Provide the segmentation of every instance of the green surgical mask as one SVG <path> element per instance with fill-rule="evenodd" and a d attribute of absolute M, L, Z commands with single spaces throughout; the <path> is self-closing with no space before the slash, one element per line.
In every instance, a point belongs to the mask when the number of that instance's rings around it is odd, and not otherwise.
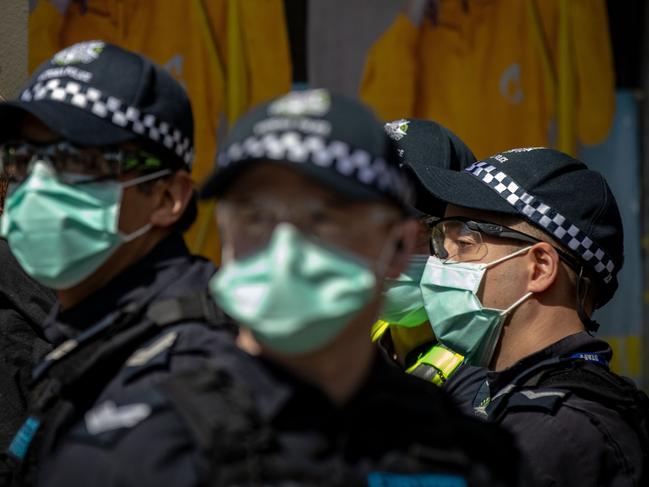
<path fill-rule="evenodd" d="M 532 295 L 530 291 L 505 310 L 494 309 L 483 307 L 477 295 L 482 280 L 487 269 L 513 257 L 528 251 L 527 247 L 488 264 L 479 264 L 463 262 L 443 262 L 434 256 L 429 258 L 421 280 L 421 289 L 427 314 L 437 340 L 443 345 L 451 350 L 465 356 L 471 365 L 488 366 L 500 336 L 503 323 L 508 314 Z"/>
<path fill-rule="evenodd" d="M 410 260 L 408 267 L 397 279 L 386 279 L 385 284 L 383 308 L 378 318 L 388 323 L 408 327 L 417 327 L 428 320 L 421 291 L 420 283 L 429 255 L 413 255 Z"/>
<path fill-rule="evenodd" d="M 376 276 L 368 265 L 356 258 L 317 244 L 305 237 L 292 224 L 282 223 L 276 227 L 269 243 L 265 248 L 251 256 L 226 263 L 212 279 L 209 286 L 213 299 L 230 316 L 251 330 L 259 341 L 274 350 L 288 354 L 304 354 L 322 348 L 338 336 L 350 321 L 375 295 L 377 288 Z"/>
<path fill-rule="evenodd" d="M 118 230 L 119 212 L 123 188 L 136 185 L 169 174 L 169 170 L 160 171 L 121 183 L 114 181 L 70 185 L 59 182 L 53 169 L 46 163 L 36 162 L 30 176 L 7 198 L 0 228 L 0 233 L 8 242 L 12 252 L 27 274 L 45 286 L 55 289 L 65 289 L 75 286 L 96 271 L 122 243 L 132 240 L 147 232 L 151 227 L 150 223 L 126 236 Z"/>

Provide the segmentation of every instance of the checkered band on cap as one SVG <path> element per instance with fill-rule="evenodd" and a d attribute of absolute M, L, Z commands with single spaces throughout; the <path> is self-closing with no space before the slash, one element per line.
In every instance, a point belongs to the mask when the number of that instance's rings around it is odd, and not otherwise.
<path fill-rule="evenodd" d="M 287 161 L 300 164 L 305 163 L 334 170 L 343 176 L 355 179 L 363 185 L 368 186 L 395 198 L 402 203 L 411 204 L 414 193 L 408 178 L 395 167 L 390 165 L 382 158 L 373 156 L 365 150 L 352 148 L 345 142 L 327 139 L 317 135 L 305 135 L 295 131 L 269 133 L 259 136 L 250 136 L 241 142 L 232 144 L 218 156 L 218 165 L 223 168 L 237 161 L 252 159 L 263 159 Z"/>
<path fill-rule="evenodd" d="M 82 109 L 109 122 L 118 127 L 129 130 L 169 149 L 191 167 L 193 159 L 193 147 L 191 141 L 179 130 L 154 115 L 145 113 L 117 98 L 106 94 L 95 88 L 75 82 L 54 78 L 44 82 L 40 82 L 22 92 L 20 99 L 26 102 L 45 100 L 53 100 Z"/>
<path fill-rule="evenodd" d="M 615 266 L 612 260 L 600 246 L 588 237 L 585 233 L 557 211 L 544 203 L 534 196 L 528 193 L 509 176 L 491 164 L 483 161 L 473 164 L 464 170 L 476 177 L 492 189 L 520 213 L 544 229 L 589 264 L 606 284 L 612 280 Z"/>

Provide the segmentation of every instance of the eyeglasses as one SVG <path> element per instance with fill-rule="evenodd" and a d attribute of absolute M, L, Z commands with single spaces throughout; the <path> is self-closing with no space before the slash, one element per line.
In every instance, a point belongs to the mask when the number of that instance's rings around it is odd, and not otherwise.
<path fill-rule="evenodd" d="M 18 185 L 25 181 L 38 160 L 44 160 L 51 165 L 60 181 L 66 184 L 82 184 L 117 178 L 126 172 L 132 170 L 152 170 L 159 169 L 163 165 L 160 159 L 150 154 L 140 150 L 128 150 L 121 148 L 103 148 L 79 147 L 64 141 L 59 141 L 54 143 L 36 144 L 24 142 L 11 142 L 0 144 L 0 173 L 6 176 L 12 185 Z"/>
<path fill-rule="evenodd" d="M 387 227 L 395 224 L 400 221 L 400 215 L 396 212 L 391 212 L 379 209 L 371 209 L 363 215 L 363 225 L 354 216 L 349 214 L 348 206 L 316 201 L 301 201 L 293 207 L 279 202 L 263 198 L 254 198 L 246 201 L 233 201 L 223 200 L 220 204 L 221 208 L 235 221 L 245 234 L 247 238 L 258 242 L 267 241 L 271 236 L 276 226 L 282 222 L 290 222 L 312 237 L 331 243 L 344 243 L 367 238 L 368 228 L 367 224 Z"/>
<path fill-rule="evenodd" d="M 430 246 L 431 254 L 443 261 L 456 260 L 465 262 L 478 261 L 485 257 L 488 251 L 482 235 L 488 235 L 494 237 L 514 240 L 534 244 L 544 241 L 506 226 L 489 222 L 459 217 L 452 217 L 442 219 L 429 218 L 426 222 L 430 230 Z M 553 246 L 559 256 L 569 267 L 578 272 L 581 266 L 576 260 L 565 252 Z"/>

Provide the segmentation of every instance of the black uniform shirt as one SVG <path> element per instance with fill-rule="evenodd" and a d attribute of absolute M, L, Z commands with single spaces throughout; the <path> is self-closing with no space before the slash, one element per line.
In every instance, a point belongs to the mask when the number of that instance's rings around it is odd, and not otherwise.
<path fill-rule="evenodd" d="M 69 338 L 77 337 L 91 329 L 99 323 L 118 315 L 121 310 L 130 303 L 137 302 L 153 290 L 156 294 L 156 300 L 205 290 L 209 280 L 216 270 L 212 263 L 200 257 L 190 255 L 181 235 L 172 234 L 155 246 L 147 255 L 117 276 L 100 289 L 70 309 L 62 311 L 57 304 L 51 311 L 43 326 L 46 337 L 52 344 L 57 345 Z"/>
<path fill-rule="evenodd" d="M 0 410 L 0 451 L 4 452 L 27 414 L 27 387 L 30 380 L 31 369 L 51 348 L 44 336 L 41 327 L 54 303 L 55 298 L 53 292 L 37 283 L 24 272 L 10 251 L 7 242 L 0 238 Z M 5 471 L 3 453 L 0 453 L 0 484 Z"/>
<path fill-rule="evenodd" d="M 134 422 L 98 429 L 92 418 L 103 415 L 102 407 L 96 407 L 73 429 L 57 457 L 50 462 L 44 474 L 49 486 L 66 486 L 83 477 L 92 486 L 149 486 L 250 485 L 251 471 L 260 476 L 260 485 L 357 485 L 345 475 L 351 472 L 369 485 L 444 485 L 450 487 L 470 485 L 530 485 L 519 481 L 518 454 L 509 435 L 497 427 L 459 414 L 438 387 L 413 377 L 377 359 L 364 385 L 344 405 L 336 405 L 319 389 L 265 359 L 250 357 L 228 341 L 220 341 L 213 350 L 218 360 L 218 370 L 227 371 L 227 384 L 235 383 L 250 400 L 250 407 L 260 424 L 237 440 L 224 432 L 231 428 L 241 428 L 249 408 L 217 388 L 211 396 L 193 388 L 189 382 L 206 383 L 194 373 L 175 379 L 183 391 L 171 397 L 165 385 L 111 397 L 119 414 L 133 416 Z M 264 431 L 269 434 L 263 445 L 274 444 L 272 452 L 255 450 L 256 440 Z M 472 470 L 472 484 L 465 483 L 460 472 Z M 211 369 L 204 374 L 206 380 L 219 374 Z M 242 458 L 233 452 L 243 450 L 251 454 Z M 178 402 L 189 405 L 181 414 Z M 206 439 L 211 441 L 207 455 L 205 449 Z M 208 483 L 220 477 L 223 483 Z"/>
<path fill-rule="evenodd" d="M 481 416 L 498 421 L 516 436 L 519 445 L 540 485 L 555 486 L 639 486 L 642 467 L 642 458 L 640 442 L 632 427 L 615 411 L 595 401 L 585 399 L 573 393 L 567 393 L 548 387 L 525 388 L 526 382 L 542 370 L 559 366 L 559 360 L 577 360 L 583 357 L 606 364 L 613 355 L 609 345 L 583 331 L 567 337 L 540 351 L 523 359 L 511 367 L 500 372 L 486 372 L 487 378 L 473 400 L 474 411 Z M 467 388 L 475 390 L 475 382 L 467 379 Z M 474 379 L 474 374 L 467 374 L 468 379 Z M 456 389 L 463 389 L 457 383 Z"/>
<path fill-rule="evenodd" d="M 202 258 L 190 255 L 180 235 L 171 235 L 161 242 L 147 255 L 103 287 L 74 307 L 64 311 L 54 310 L 45 324 L 45 333 L 56 346 L 72 338 L 80 343 L 79 349 L 87 345 L 87 338 L 106 326 L 110 326 L 124 313 L 124 309 L 134 303 L 154 302 L 204 293 L 215 268 L 212 263 Z M 99 381 L 108 379 L 106 383 L 102 382 L 98 396 L 85 399 L 83 391 L 77 391 L 85 404 L 77 405 L 77 424 L 89 424 L 90 439 L 103 438 L 119 431 L 126 425 L 132 425 L 150 414 L 147 408 L 119 410 L 119 399 L 136 396 L 173 373 L 200 368 L 202 363 L 213 353 L 216 341 L 232 340 L 231 334 L 207 325 L 200 320 L 188 320 L 160 328 L 155 335 L 138 344 L 126 362 L 115 362 L 115 375 L 106 377 L 105 368 L 95 371 Z M 49 471 L 58 460 L 67 456 L 71 444 L 67 437 L 74 436 L 75 427 L 61 426 L 46 416 L 42 428 L 49 434 L 44 442 L 49 449 L 38 448 L 39 482 L 49 485 L 50 480 Z M 49 358 L 37 366 L 34 373 L 37 378 L 46 373 L 50 362 Z M 142 317 L 128 328 L 136 327 L 146 318 Z M 98 412 L 92 416 L 86 413 L 94 406 Z M 72 468 L 64 463 L 55 467 Z M 67 485 L 83 485 L 78 483 L 70 481 Z M 132 456 L 132 461 L 138 461 L 137 456 Z M 84 485 L 95 485 L 89 480 Z M 65 361 L 67 356 L 56 360 Z"/>
<path fill-rule="evenodd" d="M 448 379 L 442 387 L 463 412 L 470 415 L 474 414 L 474 408 L 473 403 L 476 395 L 486 379 L 488 372 L 486 368 L 474 366 L 468 364 L 464 361 Z"/>

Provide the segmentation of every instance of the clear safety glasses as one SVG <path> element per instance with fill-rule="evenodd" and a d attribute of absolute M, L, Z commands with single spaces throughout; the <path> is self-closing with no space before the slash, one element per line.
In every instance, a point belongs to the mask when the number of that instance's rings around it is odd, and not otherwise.
<path fill-rule="evenodd" d="M 431 254 L 436 256 L 443 261 L 460 261 L 464 262 L 479 261 L 487 255 L 488 249 L 483 239 L 483 235 L 500 238 L 515 240 L 532 244 L 542 242 L 542 240 L 502 225 L 489 222 L 457 217 L 439 219 L 431 218 L 426 221 L 430 231 L 430 248 Z M 554 246 L 561 260 L 577 272 L 581 267 L 576 260 L 563 251 Z"/>
<path fill-rule="evenodd" d="M 140 150 L 128 150 L 120 148 L 103 148 L 79 147 L 64 141 L 54 143 L 40 144 L 21 142 L 11 142 L 0 144 L 0 173 L 9 179 L 11 186 L 17 186 L 26 180 L 37 161 L 44 161 L 51 165 L 60 181 L 66 184 L 81 184 L 95 182 L 103 180 L 113 180 L 128 171 L 136 169 L 140 171 L 161 169 L 162 163 L 159 158 Z"/>

